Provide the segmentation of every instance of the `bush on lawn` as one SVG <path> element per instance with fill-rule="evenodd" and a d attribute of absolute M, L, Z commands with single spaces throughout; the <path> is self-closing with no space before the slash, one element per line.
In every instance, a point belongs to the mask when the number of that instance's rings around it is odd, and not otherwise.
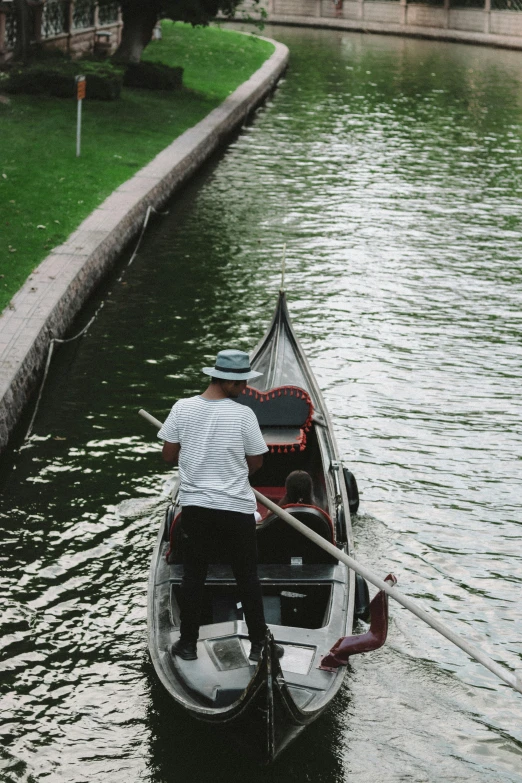
<path fill-rule="evenodd" d="M 61 63 L 71 61 L 71 57 L 69 53 L 57 47 L 45 46 L 41 43 L 34 43 L 30 48 L 27 54 L 27 61 L 31 63 L 44 61 L 49 62 L 57 61 Z"/>
<path fill-rule="evenodd" d="M 173 67 L 160 63 L 156 63 L 144 61 L 139 63 L 132 63 L 127 66 L 124 77 L 124 85 L 129 87 L 142 88 L 154 90 L 179 90 L 182 86 L 183 67 Z"/>
<path fill-rule="evenodd" d="M 23 93 L 36 95 L 45 94 L 63 98 L 74 98 L 76 94 L 76 85 L 75 76 L 80 75 L 86 75 L 86 99 L 114 100 L 120 97 L 123 80 L 123 71 L 107 63 L 97 63 L 90 61 L 56 61 L 52 61 L 34 63 L 24 68 L 14 68 L 11 72 L 5 90 L 11 93 Z"/>

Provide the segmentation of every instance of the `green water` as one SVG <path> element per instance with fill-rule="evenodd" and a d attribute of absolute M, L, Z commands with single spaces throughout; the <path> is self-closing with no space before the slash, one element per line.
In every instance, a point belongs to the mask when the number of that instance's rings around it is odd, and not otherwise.
<path fill-rule="evenodd" d="M 36 438 L 19 451 L 23 429 L 2 462 L 0 506 L 3 610 L 2 781 L 88 781 L 178 783 L 206 780 L 375 782 L 522 781 L 520 698 L 401 608 L 392 606 L 389 640 L 379 652 L 353 659 L 341 697 L 269 770 L 258 770 L 211 729 L 188 721 L 173 707 L 157 682 L 146 654 L 146 579 L 151 550 L 173 477 L 162 465 L 153 433 L 135 413 L 142 406 L 161 419 L 176 399 L 202 388 L 201 370 L 222 346 L 251 349 L 264 331 L 276 301 L 283 242 L 287 242 L 286 281 L 292 319 L 330 407 L 343 458 L 356 475 L 362 492 L 360 513 L 354 520 L 359 558 L 382 576 L 394 570 L 401 588 L 495 658 L 519 667 L 522 647 L 520 470 L 522 456 L 520 209 L 521 194 L 522 58 L 517 52 L 338 32 L 272 28 L 266 32 L 291 47 L 291 69 L 267 106 L 151 227 L 131 268 L 120 267 L 99 295 L 107 302 L 85 338 L 58 351 L 35 424 Z M 85 323 L 99 302 L 93 300 L 76 326 Z"/>

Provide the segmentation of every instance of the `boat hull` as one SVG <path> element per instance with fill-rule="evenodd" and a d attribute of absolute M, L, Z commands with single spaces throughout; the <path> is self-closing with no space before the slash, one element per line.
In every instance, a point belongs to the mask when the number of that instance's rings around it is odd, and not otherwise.
<path fill-rule="evenodd" d="M 248 659 L 248 631 L 240 613 L 236 614 L 233 577 L 226 564 L 211 564 L 207 579 L 211 611 L 201 627 L 197 662 L 185 662 L 170 654 L 171 645 L 179 636 L 179 611 L 178 598 L 182 575 L 181 561 L 166 555 L 170 545 L 160 530 L 151 566 L 148 609 L 149 648 L 154 668 L 170 696 L 192 717 L 221 728 L 260 764 L 270 764 L 294 739 L 326 710 L 342 685 L 346 669 L 320 670 L 321 659 L 339 638 L 351 634 L 354 609 L 354 572 L 328 557 L 314 555 L 297 532 L 293 540 L 284 523 L 270 519 L 258 529 L 259 575 L 264 596 L 266 619 L 269 627 L 261 659 L 256 667 Z M 320 494 L 320 508 L 295 509 L 296 514 L 307 514 L 313 525 L 313 514 L 329 518 L 333 543 L 349 552 L 352 547 L 349 502 L 345 485 L 339 482 L 339 457 L 331 423 L 318 386 L 291 325 L 284 297 L 281 293 L 271 326 L 251 357 L 252 367 L 265 373 L 255 381 L 259 399 L 274 387 L 302 390 L 299 397 L 301 405 L 305 394 L 313 406 L 313 419 L 307 420 L 306 447 L 302 437 L 299 449 L 273 448 L 255 481 L 261 492 L 266 484 L 275 483 L 284 488 L 285 475 L 297 468 L 310 471 Z M 277 657 L 273 637 L 285 651 L 281 662 Z M 176 518 L 177 488 L 173 493 L 172 521 Z M 286 553 L 273 551 L 285 541 Z M 278 534 L 277 523 L 284 527 Z"/>
<path fill-rule="evenodd" d="M 239 701 L 227 712 L 219 714 L 202 714 L 200 710 L 188 710 L 194 719 L 221 726 L 227 731 L 227 737 L 232 739 L 243 750 L 247 748 L 251 757 L 261 765 L 270 764 L 306 727 L 320 716 L 328 704 L 315 711 L 305 712 L 299 709 L 289 691 L 275 651 L 273 636 L 268 632 L 261 659 L 251 682 Z"/>

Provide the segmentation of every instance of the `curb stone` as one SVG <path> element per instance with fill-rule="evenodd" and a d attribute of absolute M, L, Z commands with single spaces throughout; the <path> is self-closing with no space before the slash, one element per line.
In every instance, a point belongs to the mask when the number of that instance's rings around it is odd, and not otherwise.
<path fill-rule="evenodd" d="M 148 206 L 160 208 L 223 143 L 273 89 L 287 67 L 289 56 L 287 47 L 275 41 L 264 38 L 275 46 L 275 51 L 256 72 L 222 103 L 194 127 L 186 131 L 130 179 L 120 186 L 82 222 L 63 244 L 55 248 L 34 271 L 0 316 L 0 452 L 4 449 L 14 428 L 40 377 L 51 338 L 62 337 L 90 295 L 126 245 L 140 229 Z"/>

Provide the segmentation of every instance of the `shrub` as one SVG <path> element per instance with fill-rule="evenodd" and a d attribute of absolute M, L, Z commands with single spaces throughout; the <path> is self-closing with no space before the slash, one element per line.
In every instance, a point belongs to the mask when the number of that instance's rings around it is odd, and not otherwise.
<path fill-rule="evenodd" d="M 87 61 L 76 61 L 72 62 L 60 61 L 35 63 L 24 68 L 18 68 L 11 71 L 9 80 L 5 88 L 9 93 L 46 94 L 63 98 L 73 98 L 76 94 L 76 76 L 82 74 L 86 76 L 86 99 L 113 100 L 119 98 L 123 82 L 123 72 L 110 64 Z"/>
<path fill-rule="evenodd" d="M 71 61 L 71 57 L 69 53 L 57 47 L 45 46 L 41 43 L 34 43 L 30 48 L 27 54 L 28 60 L 32 63 L 46 61 L 44 62 L 57 61 L 62 63 Z"/>
<path fill-rule="evenodd" d="M 177 90 L 181 88 L 182 82 L 183 68 L 179 67 L 173 67 L 160 63 L 156 63 L 144 61 L 139 63 L 132 63 L 127 66 L 124 77 L 124 85 L 129 87 L 142 88 L 154 90 Z"/>

